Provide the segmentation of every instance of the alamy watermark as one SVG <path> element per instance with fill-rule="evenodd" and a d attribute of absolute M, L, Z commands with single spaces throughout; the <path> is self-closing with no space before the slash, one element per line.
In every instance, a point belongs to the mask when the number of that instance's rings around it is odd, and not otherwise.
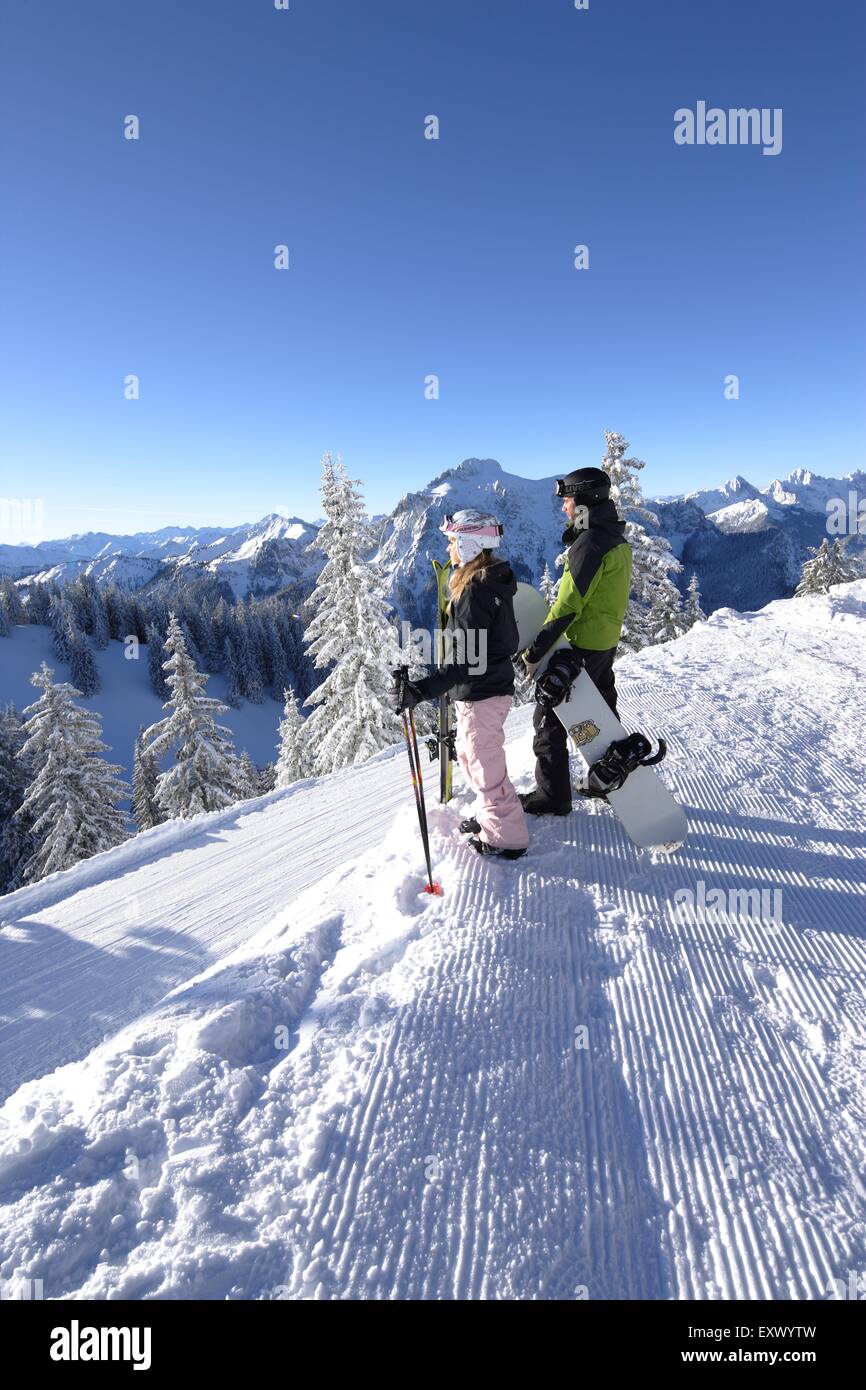
<path fill-rule="evenodd" d="M 44 539 L 44 506 L 43 499 L 19 498 L 0 498 L 0 543 L 17 544 L 37 544 Z"/>
<path fill-rule="evenodd" d="M 850 489 L 846 498 L 830 498 L 826 503 L 825 509 L 827 514 L 826 531 L 832 535 L 866 535 L 866 496 L 860 497 L 856 491 Z"/>
<path fill-rule="evenodd" d="M 465 666 L 473 677 L 484 675 L 487 670 L 488 634 L 486 629 L 414 628 L 408 621 L 402 620 L 400 630 L 400 661 L 404 666 L 441 664 Z"/>
<path fill-rule="evenodd" d="M 688 108 L 678 108 L 674 114 L 674 142 L 680 145 L 763 145 L 762 155 L 778 155 L 782 149 L 782 108 L 729 108 L 708 107 L 705 100 L 697 100 L 695 112 Z"/>
<path fill-rule="evenodd" d="M 772 931 L 782 926 L 782 890 L 778 888 L 708 888 L 704 880 L 698 880 L 694 888 L 680 888 L 673 893 L 673 920 L 680 925 L 726 925 L 746 919 L 760 922 Z"/>

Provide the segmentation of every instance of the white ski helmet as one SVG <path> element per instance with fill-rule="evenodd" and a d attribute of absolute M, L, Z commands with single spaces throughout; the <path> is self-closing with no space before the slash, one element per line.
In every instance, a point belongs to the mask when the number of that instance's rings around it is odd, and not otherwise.
<path fill-rule="evenodd" d="M 494 515 L 470 508 L 446 515 L 440 528 L 445 534 L 456 539 L 460 563 L 465 564 L 475 558 L 485 549 L 497 549 L 504 531 Z"/>

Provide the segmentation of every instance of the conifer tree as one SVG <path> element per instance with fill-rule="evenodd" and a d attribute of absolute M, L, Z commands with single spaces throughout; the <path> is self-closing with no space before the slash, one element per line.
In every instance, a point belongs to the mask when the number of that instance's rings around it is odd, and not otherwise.
<path fill-rule="evenodd" d="M 154 692 L 160 700 L 164 701 L 168 695 L 168 686 L 166 680 L 163 661 L 164 653 L 164 641 L 156 625 L 152 623 L 147 630 L 147 647 L 148 669 L 151 686 Z"/>
<path fill-rule="evenodd" d="M 82 632 L 71 632 L 69 639 L 70 654 L 69 659 L 71 682 L 83 697 L 88 698 L 97 693 L 102 685 L 95 658 L 88 638 Z"/>
<path fill-rule="evenodd" d="M 157 783 L 159 772 L 158 763 L 151 750 L 146 747 L 144 729 L 140 728 L 135 742 L 133 762 L 133 788 L 132 809 L 134 818 L 139 831 L 150 829 L 161 822 L 163 818 L 156 800 Z"/>
<path fill-rule="evenodd" d="M 27 612 L 18 588 L 11 579 L 7 577 L 0 584 L 0 605 L 4 610 L 10 627 L 26 623 L 28 619 Z"/>
<path fill-rule="evenodd" d="M 234 641 L 231 637 L 226 637 L 225 644 L 224 664 L 227 686 L 226 698 L 229 706 L 236 708 L 240 707 L 242 700 L 242 694 L 238 656 Z"/>
<path fill-rule="evenodd" d="M 284 788 L 309 775 L 309 763 L 304 734 L 305 721 L 300 711 L 294 690 L 289 686 L 284 693 L 284 714 L 279 726 L 280 739 L 275 770 L 275 787 Z"/>
<path fill-rule="evenodd" d="M 49 613 L 49 620 L 52 633 L 52 648 L 58 660 L 66 663 L 70 662 L 75 629 L 72 609 L 64 597 L 58 595 L 52 598 Z"/>
<path fill-rule="evenodd" d="M 628 443 L 621 434 L 605 430 L 607 451 L 600 464 L 611 478 L 611 499 L 626 524 L 626 539 L 632 547 L 633 565 L 631 595 L 623 626 L 622 647 L 632 651 L 679 635 L 686 630 L 682 612 L 682 601 L 672 577 L 683 570 L 666 539 L 658 533 L 646 530 L 647 525 L 658 527 L 658 518 L 645 504 L 637 473 L 645 467 L 644 461 L 634 457 L 625 457 Z"/>
<path fill-rule="evenodd" d="M 238 611 L 233 640 L 237 656 L 238 684 L 245 699 L 256 704 L 263 703 L 264 695 L 254 634 L 248 613 L 244 608 Z"/>
<path fill-rule="evenodd" d="M 226 712 L 227 706 L 203 693 L 209 676 L 197 669 L 189 653 L 180 621 L 172 613 L 165 645 L 168 657 L 164 664 L 170 695 L 165 707 L 169 715 L 145 731 L 145 744 L 158 760 L 174 748 L 176 760 L 168 770 L 161 772 L 157 780 L 156 804 L 167 819 L 192 817 L 200 813 L 221 809 L 233 803 L 241 792 L 239 762 L 231 741 L 231 731 L 215 722 L 214 715 Z"/>
<path fill-rule="evenodd" d="M 810 548 L 808 553 L 812 558 L 805 561 L 802 570 L 800 581 L 795 591 L 796 596 L 826 593 L 834 585 L 853 581 L 859 577 L 858 567 L 842 546 L 841 539 L 837 537 L 832 543 L 825 537 L 819 546 Z"/>
<path fill-rule="evenodd" d="M 399 739 L 400 724 L 393 710 L 393 668 L 399 664 L 399 648 L 381 589 L 381 578 L 365 558 L 371 548 L 371 537 L 358 485 L 346 476 L 342 463 L 326 455 L 323 461 L 322 499 L 326 520 L 312 545 L 325 551 L 326 561 L 307 606 L 314 615 L 304 636 L 318 669 L 328 670 L 326 676 L 305 701 L 314 708 L 307 722 L 308 747 L 315 750 L 314 771 L 324 774 L 363 760 Z"/>
<path fill-rule="evenodd" d="M 248 799 L 259 795 L 259 774 L 247 750 L 243 750 L 239 762 L 239 799 Z"/>
<path fill-rule="evenodd" d="M 539 588 L 549 607 L 555 602 L 556 594 L 558 586 L 558 582 L 551 574 L 548 564 L 545 563 L 544 570 L 540 581 Z"/>
<path fill-rule="evenodd" d="M 26 763 L 22 755 L 25 739 L 22 719 L 14 705 L 8 705 L 0 714 L 0 894 L 11 892 L 20 885 L 21 874 L 32 849 L 29 822 L 19 814 L 26 792 L 28 775 Z"/>
<path fill-rule="evenodd" d="M 116 776 L 122 769 L 105 761 L 100 755 L 108 749 L 101 736 L 101 719 L 96 713 L 74 704 L 79 692 L 68 684 L 55 684 L 53 671 L 44 663 L 30 681 L 43 691 L 39 699 L 25 710 L 25 741 L 21 755 L 33 774 L 17 817 L 31 827 L 32 847 L 21 880 L 29 884 L 127 840 L 126 818 L 117 805 L 129 795 L 129 788 Z"/>
<path fill-rule="evenodd" d="M 274 761 L 269 761 L 259 771 L 259 780 L 258 795 L 264 795 L 275 789 L 276 783 L 276 769 Z"/>
<path fill-rule="evenodd" d="M 51 597 L 47 586 L 43 583 L 36 583 L 29 586 L 26 612 L 28 623 L 35 625 L 44 625 L 48 624 Z"/>
<path fill-rule="evenodd" d="M 690 629 L 698 623 L 706 621 L 706 616 L 701 605 L 701 596 L 698 584 L 697 571 L 693 571 L 688 585 L 686 602 L 683 615 L 684 621 Z"/>

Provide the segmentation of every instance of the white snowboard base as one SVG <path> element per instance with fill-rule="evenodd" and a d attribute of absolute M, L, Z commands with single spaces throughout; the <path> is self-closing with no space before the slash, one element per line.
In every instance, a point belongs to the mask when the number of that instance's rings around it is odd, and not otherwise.
<path fill-rule="evenodd" d="M 607 800 L 630 837 L 638 847 L 670 853 L 684 843 L 689 830 L 686 815 L 652 767 L 639 767 L 630 774 L 622 788 L 609 794 Z M 573 684 L 569 699 L 554 709 L 566 731 L 570 749 L 578 753 L 588 767 L 606 753 L 611 743 L 627 737 L 627 732 L 610 709 L 585 669 Z M 543 596 L 530 585 L 518 583 L 514 609 L 520 636 L 520 651 L 530 645 L 543 624 L 549 610 Z M 541 675 L 554 651 L 570 645 L 563 636 L 539 666 L 536 676 Z"/>

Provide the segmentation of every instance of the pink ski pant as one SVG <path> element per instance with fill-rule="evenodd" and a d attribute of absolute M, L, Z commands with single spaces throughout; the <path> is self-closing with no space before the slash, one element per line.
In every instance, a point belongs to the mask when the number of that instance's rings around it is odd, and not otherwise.
<path fill-rule="evenodd" d="M 504 746 L 504 723 L 512 703 L 511 696 L 492 696 L 478 701 L 456 701 L 458 759 L 469 787 L 477 793 L 478 799 L 475 815 L 481 826 L 481 838 L 498 847 L 520 849 L 528 847 L 529 839 L 525 814 L 508 776 Z"/>

